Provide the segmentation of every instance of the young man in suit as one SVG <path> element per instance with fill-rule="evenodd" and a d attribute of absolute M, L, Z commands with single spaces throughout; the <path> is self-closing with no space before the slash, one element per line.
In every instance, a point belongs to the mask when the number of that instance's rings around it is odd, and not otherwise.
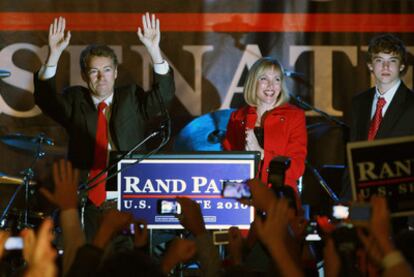
<path fill-rule="evenodd" d="M 375 79 L 375 86 L 353 98 L 351 109 L 351 141 L 371 140 L 384 138 L 414 135 L 414 125 L 412 121 L 414 117 L 414 93 L 404 83 L 400 78 L 407 71 L 407 56 L 406 49 L 402 41 L 393 35 L 389 34 L 385 34 L 374 37 L 370 42 L 367 57 L 367 65 L 371 73 Z M 375 118 L 381 117 L 380 121 Z M 379 115 L 375 116 L 377 110 Z"/>
<path fill-rule="evenodd" d="M 88 87 L 72 86 L 65 89 L 63 94 L 57 93 L 55 76 L 59 59 L 69 44 L 71 36 L 70 31 L 65 32 L 66 20 L 61 17 L 54 20 L 49 29 L 49 54 L 45 62 L 34 77 L 35 88 L 34 93 L 35 102 L 45 114 L 51 117 L 65 128 L 69 137 L 68 158 L 76 168 L 81 169 L 81 174 L 91 180 L 101 172 L 108 163 L 108 155 L 110 150 L 128 151 L 144 138 L 148 117 L 160 113 L 162 108 L 158 100 L 161 96 L 166 103 L 172 100 L 175 90 L 173 73 L 168 64 L 162 57 L 159 45 L 160 41 L 160 21 L 147 13 L 142 18 L 142 29 L 138 28 L 137 34 L 139 39 L 145 46 L 152 60 L 154 67 L 154 79 L 152 89 L 146 92 L 140 86 L 133 84 L 121 87 L 115 87 L 115 81 L 118 75 L 118 60 L 113 50 L 105 45 L 90 45 L 83 50 L 80 57 L 81 75 Z M 97 228 L 97 218 L 100 214 L 106 197 L 104 174 L 92 183 L 95 187 L 88 192 L 88 201 L 85 212 L 85 229 L 88 241 L 92 238 Z"/>
<path fill-rule="evenodd" d="M 384 34 L 372 38 L 368 46 L 367 61 L 367 65 L 375 80 L 375 86 L 355 96 L 352 101 L 351 112 L 351 141 L 356 141 L 371 140 L 414 135 L 414 92 L 408 88 L 400 78 L 407 70 L 407 54 L 406 49 L 402 41 L 392 34 Z M 407 218 L 397 218 L 393 220 L 394 233 L 407 227 Z M 343 199 L 350 199 L 350 186 L 348 181 L 343 194 Z"/>

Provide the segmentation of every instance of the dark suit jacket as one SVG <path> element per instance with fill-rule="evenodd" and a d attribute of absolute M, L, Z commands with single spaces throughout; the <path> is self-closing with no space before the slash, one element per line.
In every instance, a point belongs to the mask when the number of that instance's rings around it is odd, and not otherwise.
<path fill-rule="evenodd" d="M 66 88 L 62 94 L 57 93 L 55 78 L 44 81 L 38 79 L 37 72 L 34 77 L 35 88 L 34 93 L 35 102 L 45 114 L 49 116 L 63 126 L 69 135 L 68 158 L 77 168 L 89 170 L 92 166 L 94 154 L 97 117 L 97 110 L 93 102 L 88 89 L 81 86 L 74 86 Z M 110 124 L 110 136 L 117 150 L 124 151 L 128 151 L 144 138 L 146 126 L 146 122 L 149 116 L 154 115 L 160 112 L 160 107 L 154 90 L 158 89 L 162 97 L 166 103 L 170 102 L 174 95 L 175 88 L 173 74 L 171 68 L 169 73 L 165 75 L 154 74 L 153 86 L 151 91 L 146 92 L 140 87 L 134 84 L 118 88 L 115 88 L 111 109 Z"/>
<path fill-rule="evenodd" d="M 414 135 L 414 92 L 408 89 L 402 81 L 383 118 L 376 136 L 376 139 Z M 373 100 L 375 93 L 375 87 L 374 87 L 354 97 L 352 101 L 351 116 L 352 116 L 351 129 L 351 141 L 356 141 L 367 140 L 370 123 L 370 118 Z"/>

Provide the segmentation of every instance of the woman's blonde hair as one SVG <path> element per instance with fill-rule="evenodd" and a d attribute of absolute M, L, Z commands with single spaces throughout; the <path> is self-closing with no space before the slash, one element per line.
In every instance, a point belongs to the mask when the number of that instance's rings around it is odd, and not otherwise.
<path fill-rule="evenodd" d="M 267 57 L 263 57 L 256 61 L 253 65 L 249 71 L 244 87 L 243 92 L 245 101 L 248 105 L 256 107 L 258 104 L 257 97 L 257 93 L 258 79 L 265 71 L 269 69 L 273 69 L 279 71 L 281 76 L 281 91 L 276 102 L 275 106 L 279 106 L 289 101 L 289 96 L 284 79 L 284 71 L 282 66 L 279 61 L 273 58 Z"/>

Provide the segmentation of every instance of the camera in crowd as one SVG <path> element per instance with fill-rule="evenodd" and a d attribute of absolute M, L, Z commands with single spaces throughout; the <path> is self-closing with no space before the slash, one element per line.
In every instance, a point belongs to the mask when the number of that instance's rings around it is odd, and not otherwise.
<path fill-rule="evenodd" d="M 275 194 L 277 198 L 285 198 L 288 202 L 289 207 L 293 209 L 297 212 L 298 210 L 297 204 L 296 193 L 292 187 L 285 185 L 285 179 L 286 171 L 290 166 L 290 158 L 282 156 L 277 156 L 272 159 L 269 164 L 268 173 L 268 183 Z"/>
<path fill-rule="evenodd" d="M 181 214 L 181 207 L 178 201 L 174 199 L 159 199 L 157 202 L 157 210 L 158 214 L 163 215 L 177 215 Z"/>
<path fill-rule="evenodd" d="M 341 203 L 333 206 L 332 211 L 329 217 L 317 217 L 316 222 L 312 222 L 309 224 L 307 229 L 308 233 L 306 237 L 306 241 L 319 241 L 322 236 L 322 233 L 329 233 L 333 240 L 337 252 L 341 261 L 341 276 L 359 276 L 358 262 L 357 257 L 357 252 L 362 246 L 356 231 L 356 227 L 362 227 L 367 226 L 371 218 L 371 205 L 367 203 L 352 202 L 348 204 Z"/>
<path fill-rule="evenodd" d="M 223 184 L 222 195 L 224 198 L 241 199 L 249 199 L 252 197 L 249 186 L 248 185 L 245 180 L 241 182 L 229 181 L 223 181 Z"/>

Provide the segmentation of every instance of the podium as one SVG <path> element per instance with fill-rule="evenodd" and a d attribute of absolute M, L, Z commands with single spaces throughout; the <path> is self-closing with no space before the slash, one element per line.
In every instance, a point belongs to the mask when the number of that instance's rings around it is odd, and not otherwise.
<path fill-rule="evenodd" d="M 157 213 L 157 200 L 162 199 L 169 199 L 173 200 L 178 196 L 191 198 L 199 203 L 207 229 L 224 229 L 234 226 L 247 230 L 254 218 L 254 209 L 235 200 L 221 197 L 222 184 L 224 180 L 241 181 L 254 178 L 260 159 L 260 153 L 255 151 L 245 151 L 243 152 L 200 152 L 165 154 L 156 154 L 144 159 L 142 155 L 136 155 L 120 160 L 117 165 L 119 172 L 116 179 L 116 189 L 108 193 L 117 199 L 118 210 L 132 212 L 135 218 L 146 220 L 150 229 L 183 229 L 175 215 L 161 215 Z"/>

